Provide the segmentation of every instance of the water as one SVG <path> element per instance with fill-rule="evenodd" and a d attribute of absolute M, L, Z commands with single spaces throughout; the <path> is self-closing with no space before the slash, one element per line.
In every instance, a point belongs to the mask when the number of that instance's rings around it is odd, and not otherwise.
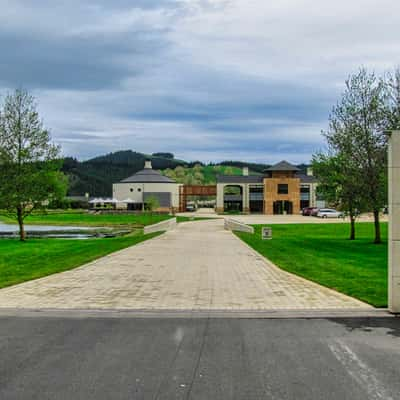
<path fill-rule="evenodd" d="M 91 230 L 95 230 L 100 228 L 90 227 L 85 227 L 63 226 L 29 225 L 25 225 L 25 231 L 30 232 L 48 232 L 61 231 L 65 232 L 68 231 Z M 8 224 L 0 222 L 0 232 L 11 233 L 15 233 L 19 231 L 18 225 L 14 224 Z"/>
<path fill-rule="evenodd" d="M 38 225 L 25 225 L 25 230 L 28 238 L 50 238 L 73 239 L 86 239 L 98 237 L 112 237 L 121 233 L 114 233 L 110 228 L 88 227 L 64 226 Z M 0 221 L 0 239 L 13 238 L 18 238 L 19 226 L 15 224 L 7 224 Z"/>

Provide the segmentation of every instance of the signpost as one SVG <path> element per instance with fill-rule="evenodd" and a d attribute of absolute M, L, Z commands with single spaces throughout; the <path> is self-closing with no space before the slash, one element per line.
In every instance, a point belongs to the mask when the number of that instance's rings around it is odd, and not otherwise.
<path fill-rule="evenodd" d="M 272 238 L 272 228 L 270 227 L 262 227 L 262 240 L 271 240 Z"/>

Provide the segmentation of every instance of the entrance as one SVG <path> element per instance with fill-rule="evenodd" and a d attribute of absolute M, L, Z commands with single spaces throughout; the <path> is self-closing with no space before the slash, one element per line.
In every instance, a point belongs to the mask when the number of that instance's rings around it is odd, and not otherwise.
<path fill-rule="evenodd" d="M 179 212 L 183 212 L 187 211 L 188 201 L 188 197 L 196 198 L 201 197 L 209 199 L 209 197 L 215 197 L 217 189 L 215 185 L 184 185 L 179 187 Z"/>
<path fill-rule="evenodd" d="M 291 201 L 283 200 L 278 200 L 280 201 L 275 201 L 273 204 L 273 210 L 274 214 L 278 215 L 285 214 L 293 214 L 293 204 Z"/>
<path fill-rule="evenodd" d="M 249 203 L 250 213 L 263 213 L 264 207 L 264 186 L 250 186 L 249 189 Z"/>

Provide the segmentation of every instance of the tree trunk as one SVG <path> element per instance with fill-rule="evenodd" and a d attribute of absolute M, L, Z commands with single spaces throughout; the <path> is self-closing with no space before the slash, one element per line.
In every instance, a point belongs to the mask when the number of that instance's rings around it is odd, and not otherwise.
<path fill-rule="evenodd" d="M 355 240 L 355 217 L 353 213 L 351 213 L 350 216 L 350 240 Z"/>
<path fill-rule="evenodd" d="M 381 236 L 380 222 L 379 213 L 379 209 L 375 209 L 374 212 L 374 220 L 375 234 L 375 238 L 374 243 L 376 244 L 380 244 L 382 243 Z"/>
<path fill-rule="evenodd" d="M 25 241 L 26 236 L 24 226 L 24 222 L 22 213 L 22 209 L 23 208 L 19 207 L 17 209 L 17 216 L 19 227 L 20 242 L 21 241 Z"/>

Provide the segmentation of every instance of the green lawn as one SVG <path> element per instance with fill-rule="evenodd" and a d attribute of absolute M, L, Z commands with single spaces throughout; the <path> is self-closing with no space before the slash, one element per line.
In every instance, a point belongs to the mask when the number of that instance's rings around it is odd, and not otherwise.
<path fill-rule="evenodd" d="M 161 214 L 150 214 L 146 213 L 140 214 L 90 214 L 82 211 L 80 212 L 50 212 L 47 214 L 34 214 L 26 218 L 25 223 L 27 224 L 42 225 L 59 225 L 82 226 L 95 226 L 99 227 L 104 226 L 118 226 L 122 225 L 143 226 L 152 224 L 171 218 L 171 215 Z M 0 216 L 0 220 L 9 223 L 16 223 L 16 221 L 5 216 Z"/>
<path fill-rule="evenodd" d="M 127 236 L 114 238 L 79 240 L 53 239 L 32 239 L 25 242 L 21 242 L 11 239 L 4 239 L 0 240 L 0 288 L 74 268 L 118 250 L 122 249 L 159 235 L 161 233 L 156 233 L 145 235 L 139 230 L 135 233 Z"/>
<path fill-rule="evenodd" d="M 382 222 L 382 232 L 385 243 L 381 245 L 373 245 L 373 223 L 357 223 L 357 230 L 358 239 L 354 241 L 348 241 L 349 228 L 348 224 L 315 224 L 271 225 L 273 232 L 273 240 L 261 240 L 261 225 L 255 225 L 255 234 L 236 232 L 238 236 L 261 254 L 283 269 L 369 303 L 377 307 L 387 307 L 387 224 Z"/>

